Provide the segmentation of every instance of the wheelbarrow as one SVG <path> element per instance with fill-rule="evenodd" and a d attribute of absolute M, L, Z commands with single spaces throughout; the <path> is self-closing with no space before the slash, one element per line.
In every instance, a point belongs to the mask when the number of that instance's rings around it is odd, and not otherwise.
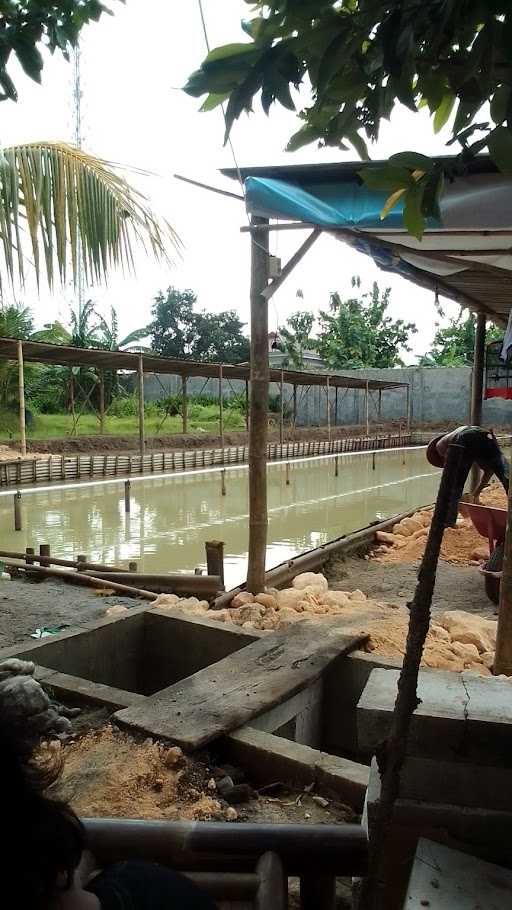
<path fill-rule="evenodd" d="M 487 539 L 489 546 L 490 557 L 480 570 L 484 577 L 485 590 L 488 597 L 494 604 L 498 604 L 502 570 L 507 513 L 506 509 L 471 503 L 462 500 L 459 505 L 459 512 L 471 521 L 475 529 L 483 538 Z"/>

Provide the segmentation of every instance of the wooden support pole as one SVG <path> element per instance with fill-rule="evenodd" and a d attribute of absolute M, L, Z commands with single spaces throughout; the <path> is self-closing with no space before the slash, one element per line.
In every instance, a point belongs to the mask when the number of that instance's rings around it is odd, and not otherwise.
<path fill-rule="evenodd" d="M 71 435 L 76 435 L 76 424 L 75 401 L 75 384 L 74 375 L 71 368 L 70 371 L 69 391 L 70 399 L 70 410 L 72 418 L 72 424 Z"/>
<path fill-rule="evenodd" d="M 207 541 L 205 544 L 207 568 L 207 574 L 213 576 L 219 576 L 221 579 L 223 585 L 224 583 L 224 542 L 220 541 Z"/>
<path fill-rule="evenodd" d="M 471 406 L 470 415 L 470 424 L 473 426 L 482 426 L 482 413 L 485 361 L 486 327 L 486 317 L 484 313 L 478 313 L 476 318 L 474 352 L 474 359 L 472 373 Z M 480 471 L 477 465 L 472 466 L 470 478 L 470 490 L 475 489 L 478 484 L 480 477 Z"/>
<path fill-rule="evenodd" d="M 128 571 L 133 573 L 137 573 L 138 569 L 138 563 L 134 561 L 130 561 L 128 564 Z"/>
<path fill-rule="evenodd" d="M 14 531 L 21 531 L 22 527 L 21 496 L 21 492 L 17 491 L 13 496 L 14 510 Z"/>
<path fill-rule="evenodd" d="M 267 452 L 268 430 L 269 363 L 268 350 L 268 305 L 262 294 L 268 283 L 268 234 L 262 231 L 251 235 L 251 341 L 250 372 L 251 388 L 249 440 L 249 536 L 247 590 L 254 594 L 265 590 L 265 565 L 268 521 L 267 502 Z M 268 219 L 252 216 L 251 225 L 268 224 Z"/>
<path fill-rule="evenodd" d="M 290 463 L 288 460 L 286 463 L 285 471 L 286 481 L 286 485 L 289 486 L 290 484 Z"/>
<path fill-rule="evenodd" d="M 245 420 L 246 430 L 249 431 L 249 382 L 247 379 L 245 382 Z"/>
<path fill-rule="evenodd" d="M 22 456 L 25 456 L 27 451 L 26 442 L 26 425 L 25 402 L 24 366 L 23 353 L 23 343 L 19 340 L 17 343 L 18 369 L 19 404 L 19 418 L 20 440 L 20 447 Z"/>
<path fill-rule="evenodd" d="M 27 565 L 31 565 L 34 564 L 34 559 L 35 551 L 33 547 L 27 547 L 25 553 L 26 551 L 26 560 L 25 560 Z"/>
<path fill-rule="evenodd" d="M 182 431 L 185 436 L 188 432 L 188 409 L 187 386 L 187 378 L 184 374 L 182 377 Z"/>
<path fill-rule="evenodd" d="M 326 407 L 327 419 L 328 439 L 329 443 L 331 440 L 331 421 L 330 398 L 330 380 L 327 375 L 326 382 Z"/>
<path fill-rule="evenodd" d="M 226 496 L 226 473 L 225 469 L 221 469 L 221 494 L 222 496 Z"/>
<path fill-rule="evenodd" d="M 501 580 L 495 658 L 493 671 L 495 675 L 503 674 L 507 676 L 512 676 L 512 483 L 509 487 L 508 508 L 503 563 Z"/>
<path fill-rule="evenodd" d="M 39 548 L 40 559 L 40 563 L 41 567 L 46 567 L 50 566 L 50 562 L 49 558 L 51 553 L 50 545 L 46 544 L 41 544 Z"/>
<path fill-rule="evenodd" d="M 78 571 L 82 571 L 85 568 L 89 561 L 87 555 L 83 554 L 77 554 L 77 560 L 76 558 Z"/>
<path fill-rule="evenodd" d="M 281 369 L 280 384 L 280 445 L 282 448 L 284 441 L 284 373 Z"/>
<path fill-rule="evenodd" d="M 335 398 L 334 419 L 334 425 L 337 426 L 338 420 L 338 386 L 336 386 L 335 389 Z"/>
<path fill-rule="evenodd" d="M 223 391 L 223 367 L 221 363 L 219 367 L 219 433 L 222 450 L 222 461 L 224 464 L 224 424 Z"/>
<path fill-rule="evenodd" d="M 406 389 L 406 430 L 408 435 L 410 433 L 411 425 L 411 405 L 410 386 L 411 385 L 407 384 Z"/>
<path fill-rule="evenodd" d="M 125 511 L 126 514 L 130 513 L 131 509 L 131 483 L 129 479 L 125 481 L 124 486 Z"/>
<path fill-rule="evenodd" d="M 376 455 L 375 450 L 372 454 L 372 470 L 375 470 L 376 468 Z"/>
<path fill-rule="evenodd" d="M 259 293 L 268 301 L 281 286 L 316 241 L 323 231 L 320 228 L 316 227 L 295 253 L 291 257 L 286 264 L 282 267 L 280 275 L 276 278 Z M 262 247 L 266 246 L 268 252 L 268 232 L 259 231 L 251 234 L 251 238 L 254 243 L 255 239 Z"/>
<path fill-rule="evenodd" d="M 143 355 L 139 353 L 138 364 L 138 402 L 139 424 L 139 447 L 141 458 L 144 456 L 145 450 L 145 436 L 144 413 L 144 372 Z"/>
<path fill-rule="evenodd" d="M 442 475 L 436 503 L 414 595 L 410 608 L 409 626 L 403 663 L 398 683 L 398 693 L 382 760 L 383 771 L 380 797 L 375 821 L 370 830 L 369 873 L 363 883 L 360 904 L 366 910 L 381 910 L 384 906 L 383 893 L 389 835 L 396 800 L 399 793 L 401 772 L 407 749 L 410 726 L 414 712 L 418 708 L 417 685 L 421 659 L 430 624 L 430 613 L 441 546 L 445 527 L 450 516 L 453 492 L 459 472 L 464 452 L 463 446 L 450 445 Z"/>
<path fill-rule="evenodd" d="M 334 466 L 335 468 L 334 472 L 336 478 L 337 477 L 339 476 L 339 457 L 337 454 L 335 457 L 335 462 Z"/>
<path fill-rule="evenodd" d="M 378 414 L 379 422 L 382 416 L 382 389 L 379 389 L 378 396 Z"/>
<path fill-rule="evenodd" d="M 298 411 L 297 404 L 297 385 L 295 382 L 293 385 L 293 427 L 295 432 L 297 422 Z"/>
<path fill-rule="evenodd" d="M 100 434 L 104 436 L 105 430 L 105 391 L 104 370 L 99 370 L 99 405 L 100 427 Z"/>
<path fill-rule="evenodd" d="M 369 382 L 370 381 L 366 380 L 365 395 L 365 406 L 366 428 L 366 435 L 369 436 Z"/>

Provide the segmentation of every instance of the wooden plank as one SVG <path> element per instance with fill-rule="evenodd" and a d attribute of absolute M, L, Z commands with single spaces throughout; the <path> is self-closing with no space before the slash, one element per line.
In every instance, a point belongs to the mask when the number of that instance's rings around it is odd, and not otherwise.
<path fill-rule="evenodd" d="M 235 729 L 294 695 L 314 682 L 334 659 L 360 647 L 368 636 L 345 636 L 336 621 L 317 622 L 305 620 L 285 632 L 267 636 L 203 670 L 147 699 L 143 707 L 133 707 L 117 713 L 115 718 L 123 725 L 171 740 L 187 750 L 198 749 L 223 734 Z"/>
<path fill-rule="evenodd" d="M 421 837 L 418 844 L 406 898 L 403 906 L 409 910 L 418 910 L 429 906 L 438 910 L 498 910 L 512 904 L 512 871 Z"/>

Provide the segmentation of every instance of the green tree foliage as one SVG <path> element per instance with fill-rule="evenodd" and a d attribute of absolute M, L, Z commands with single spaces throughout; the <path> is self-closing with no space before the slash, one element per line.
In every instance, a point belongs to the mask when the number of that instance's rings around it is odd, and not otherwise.
<path fill-rule="evenodd" d="M 375 281 L 370 292 L 358 293 L 358 295 L 343 301 L 338 293 L 331 293 L 329 310 L 320 312 L 319 321 L 320 327 L 317 348 L 326 365 L 331 369 L 373 367 L 383 368 L 401 365 L 400 353 L 410 351 L 409 342 L 410 335 L 417 331 L 415 324 L 393 319 L 386 314 L 390 300 L 390 288 L 381 291 Z M 356 276 L 351 282 L 356 293 L 360 291 L 361 281 Z"/>
<path fill-rule="evenodd" d="M 197 312 L 193 310 L 198 298 L 191 289 L 181 290 L 170 286 L 165 293 L 161 292 L 156 296 L 152 310 L 153 320 L 148 328 L 151 338 L 151 347 L 159 355 L 172 358 L 214 362 L 237 363 L 249 360 L 250 351 L 248 338 L 242 332 L 244 325 L 239 319 L 235 311 L 225 311 L 218 313 Z"/>
<path fill-rule="evenodd" d="M 304 351 L 316 349 L 316 341 L 311 337 L 315 321 L 315 317 L 313 313 L 309 311 L 299 311 L 292 314 L 287 320 L 286 326 L 280 329 L 281 346 L 287 357 L 287 361 L 290 366 L 296 369 L 302 369 L 304 365 Z"/>
<path fill-rule="evenodd" d="M 0 30 L 1 40 L 0 63 L 0 100 L 10 99 L 16 101 L 18 97 L 15 85 L 7 70 L 7 66 L 11 61 L 11 55 L 16 56 L 27 76 L 40 83 L 44 61 L 39 46 L 44 45 L 53 53 L 59 49 L 67 60 L 69 51 L 76 44 L 82 27 L 91 21 L 98 21 L 102 13 L 111 13 L 110 9 L 99 0 L 35 0 L 4 0 L 0 4 Z"/>
<path fill-rule="evenodd" d="M 438 366 L 445 367 L 473 365 L 476 321 L 472 314 L 468 315 L 461 309 L 458 317 L 450 319 L 447 325 L 441 327 L 438 322 L 431 349 L 418 360 L 421 366 Z M 503 337 L 503 331 L 494 326 L 487 326 L 487 342 L 496 341 Z M 443 311 L 439 308 L 438 310 L 440 317 L 444 317 Z"/>
<path fill-rule="evenodd" d="M 300 110 L 301 128 L 290 138 L 288 149 L 293 151 L 311 142 L 346 150 L 350 144 L 363 159 L 368 157 L 366 141 L 377 141 L 382 120 L 388 119 L 399 102 L 413 111 L 428 106 L 436 133 L 451 120 L 452 135 L 450 143 L 459 140 L 464 150 L 448 176 L 462 169 L 467 158 L 487 148 L 499 169 L 512 174 L 512 5 L 509 0 L 407 0 L 388 0 L 276 0 L 255 0 L 254 17 L 241 24 L 250 40 L 213 49 L 196 72 L 191 75 L 184 90 L 196 97 L 208 94 L 202 109 L 207 111 L 226 100 L 226 139 L 234 122 L 244 110 L 250 112 L 258 92 L 265 113 L 275 101 L 294 111 L 293 89 L 310 84 L 311 103 Z M 444 166 L 422 155 L 404 151 L 389 166 L 371 169 L 370 186 L 390 192 L 388 209 L 402 199 L 406 226 L 411 233 L 421 237 L 425 216 L 438 216 L 438 202 L 444 186 Z"/>

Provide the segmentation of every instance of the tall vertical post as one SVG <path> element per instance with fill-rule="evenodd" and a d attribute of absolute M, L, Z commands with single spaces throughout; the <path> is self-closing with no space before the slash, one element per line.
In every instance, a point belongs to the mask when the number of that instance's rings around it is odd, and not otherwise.
<path fill-rule="evenodd" d="M 284 373 L 281 369 L 280 384 L 280 445 L 282 448 L 284 441 Z"/>
<path fill-rule="evenodd" d="M 297 421 L 297 385 L 295 382 L 293 385 L 293 428 L 295 433 Z"/>
<path fill-rule="evenodd" d="M 70 382 L 69 386 L 70 404 L 70 410 L 72 418 L 72 426 L 71 435 L 76 435 L 76 426 L 75 403 L 75 389 L 74 376 L 71 367 L 70 369 Z"/>
<path fill-rule="evenodd" d="M 222 460 L 224 463 L 224 420 L 223 397 L 223 368 L 222 363 L 219 367 L 219 431 L 220 441 L 223 453 Z"/>
<path fill-rule="evenodd" d="M 410 384 L 407 384 L 406 391 L 406 431 L 408 435 L 410 433 L 411 425 L 411 403 L 410 388 Z"/>
<path fill-rule="evenodd" d="M 512 483 L 509 488 L 507 521 L 504 548 L 503 567 L 500 588 L 499 608 L 494 669 L 494 675 L 504 674 L 512 677 Z"/>
<path fill-rule="evenodd" d="M 245 382 L 245 418 L 246 430 L 249 431 L 249 382 L 247 379 Z"/>
<path fill-rule="evenodd" d="M 334 419 L 334 425 L 337 426 L 338 420 L 338 387 L 336 384 L 335 391 L 335 398 Z"/>
<path fill-rule="evenodd" d="M 380 422 L 382 415 L 382 389 L 379 389 L 378 396 L 378 418 Z"/>
<path fill-rule="evenodd" d="M 366 380 L 365 397 L 365 405 L 366 427 L 366 435 L 369 436 L 369 382 L 370 381 Z"/>
<path fill-rule="evenodd" d="M 249 542 L 247 588 L 249 592 L 256 594 L 265 589 L 265 564 L 268 520 L 267 505 L 267 451 L 268 429 L 269 364 L 268 349 L 268 303 L 261 293 L 268 284 L 268 231 L 253 231 L 251 233 L 251 281 L 250 302 L 251 306 L 250 405 L 249 450 Z M 268 219 L 253 215 L 251 221 L 253 227 L 268 225 Z"/>
<path fill-rule="evenodd" d="M 26 444 L 26 425 L 25 402 L 24 368 L 23 351 L 23 345 L 20 339 L 17 343 L 18 369 L 19 401 L 19 415 L 20 443 L 21 453 L 24 457 L 27 451 Z"/>
<path fill-rule="evenodd" d="M 104 371 L 100 369 L 99 374 L 99 401 L 100 423 L 100 432 L 103 436 L 105 432 L 105 392 Z"/>
<path fill-rule="evenodd" d="M 326 409 L 327 419 L 328 439 L 329 443 L 331 440 L 331 421 L 330 398 L 330 380 L 327 375 L 326 382 Z"/>
<path fill-rule="evenodd" d="M 182 377 L 182 431 L 185 436 L 188 432 L 188 411 L 187 388 L 187 378 L 184 374 Z"/>
<path fill-rule="evenodd" d="M 482 410 L 485 358 L 486 328 L 486 316 L 482 313 L 478 313 L 476 318 L 473 367 L 472 374 L 471 404 L 470 415 L 470 424 L 473 426 L 482 426 Z M 477 465 L 473 465 L 470 477 L 470 489 L 475 489 L 478 483 L 480 475 L 479 469 Z"/>
<path fill-rule="evenodd" d="M 144 456 L 145 450 L 145 436 L 144 413 L 144 374 L 143 355 L 139 353 L 138 364 L 138 406 L 139 428 L 139 447 L 141 458 Z"/>

